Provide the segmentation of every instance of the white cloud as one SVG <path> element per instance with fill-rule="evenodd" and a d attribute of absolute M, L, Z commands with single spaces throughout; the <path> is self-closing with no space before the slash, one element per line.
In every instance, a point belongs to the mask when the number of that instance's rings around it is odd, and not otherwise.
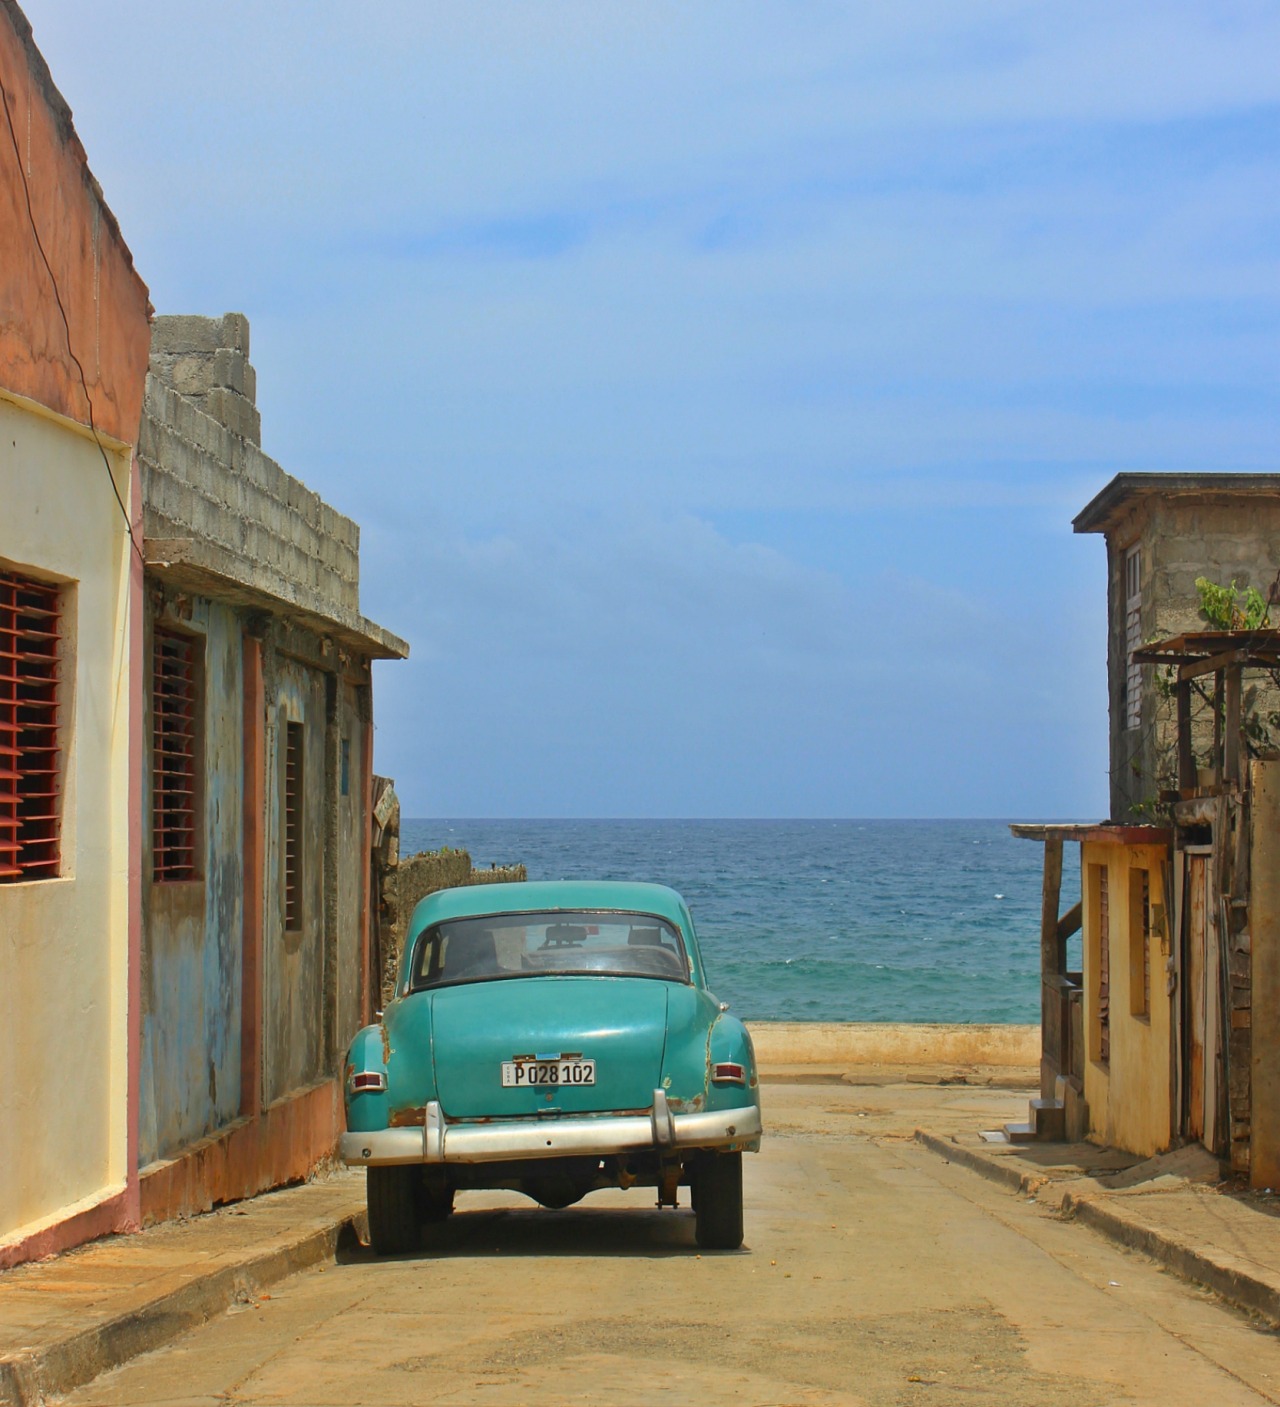
<path fill-rule="evenodd" d="M 414 640 L 414 663 L 381 672 L 380 731 L 407 783 L 445 810 L 593 808 L 585 777 L 608 777 L 606 809 L 1077 812 L 1101 784 L 1101 569 L 1076 574 L 1068 517 L 1119 468 L 1273 469 L 1276 464 L 1278 11 L 1266 3 L 845 3 L 507 1 L 326 3 L 25 0 L 26 10 L 160 311 L 249 312 L 267 450 L 363 524 L 365 608 Z"/>

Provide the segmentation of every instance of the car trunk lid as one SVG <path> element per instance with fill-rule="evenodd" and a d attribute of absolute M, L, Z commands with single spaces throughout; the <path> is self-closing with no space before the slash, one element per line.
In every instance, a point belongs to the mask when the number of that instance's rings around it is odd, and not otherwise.
<path fill-rule="evenodd" d="M 555 1110 L 568 1114 L 648 1109 L 661 1079 L 669 983 L 654 979 L 601 977 L 528 977 L 461 984 L 433 992 L 435 1082 L 443 1111 L 448 1118 L 526 1117 Z M 596 1062 L 594 1085 L 503 1087 L 502 1063 L 529 1056 L 560 1058 L 575 1057 Z"/>

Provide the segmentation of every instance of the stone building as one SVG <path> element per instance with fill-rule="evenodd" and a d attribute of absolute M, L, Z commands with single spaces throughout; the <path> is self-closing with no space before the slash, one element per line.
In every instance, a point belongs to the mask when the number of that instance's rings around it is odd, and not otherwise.
<path fill-rule="evenodd" d="M 1076 532 L 1105 532 L 1108 551 L 1108 669 L 1111 722 L 1111 818 L 1097 825 L 1014 825 L 1014 833 L 1045 843 L 1045 866 L 1041 929 L 1042 1003 L 1041 1097 L 1014 1136 L 1086 1136 L 1142 1155 L 1183 1142 L 1199 1143 L 1258 1187 L 1280 1182 L 1280 1045 L 1271 1022 L 1253 1018 L 1280 1005 L 1280 750 L 1258 716 L 1270 713 L 1280 679 L 1280 629 L 1259 624 L 1247 629 L 1214 629 L 1201 617 L 1196 578 L 1256 587 L 1280 613 L 1280 475 L 1141 475 L 1119 475 L 1075 519 Z M 1059 913 L 1063 844 L 1081 844 L 1081 896 L 1066 914 Z M 1067 939 L 1082 930 L 1080 968 L 1068 968 Z"/>
<path fill-rule="evenodd" d="M 359 530 L 262 452 L 247 319 L 231 313 L 220 319 L 163 316 L 155 320 L 140 442 L 146 569 L 143 656 L 146 662 L 142 874 L 141 1210 L 144 1221 L 201 1208 L 299 1177 L 332 1151 L 343 1115 L 337 1069 L 347 1042 L 380 1002 L 370 934 L 370 859 L 372 847 L 372 660 L 404 658 L 408 646 L 359 614 Z"/>
<path fill-rule="evenodd" d="M 1111 778 L 1110 815 L 1116 821 L 1150 818 L 1159 807 L 1159 792 L 1175 788 L 1175 722 L 1169 697 L 1156 687 L 1152 666 L 1135 663 L 1131 653 L 1147 642 L 1204 629 L 1195 579 L 1257 587 L 1265 595 L 1280 573 L 1280 474 L 1126 473 L 1118 475 L 1074 518 L 1074 532 L 1103 534 L 1107 550 L 1108 614 L 1107 629 Z M 1196 746 L 1203 756 L 1213 735 L 1207 708 L 1199 708 Z"/>

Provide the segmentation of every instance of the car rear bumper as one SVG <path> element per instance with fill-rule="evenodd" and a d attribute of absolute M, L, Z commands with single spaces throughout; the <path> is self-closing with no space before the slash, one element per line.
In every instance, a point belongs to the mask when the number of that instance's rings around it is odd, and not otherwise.
<path fill-rule="evenodd" d="M 680 1149 L 729 1149 L 758 1144 L 762 1129 L 760 1111 L 756 1105 L 707 1112 L 672 1114 L 662 1091 L 657 1089 L 653 1108 L 644 1114 L 565 1117 L 473 1123 L 446 1123 L 437 1102 L 427 1104 L 424 1126 L 343 1134 L 338 1151 L 343 1162 L 355 1166 L 458 1163 L 486 1163 L 546 1157 L 599 1156 L 642 1151 L 672 1151 Z"/>

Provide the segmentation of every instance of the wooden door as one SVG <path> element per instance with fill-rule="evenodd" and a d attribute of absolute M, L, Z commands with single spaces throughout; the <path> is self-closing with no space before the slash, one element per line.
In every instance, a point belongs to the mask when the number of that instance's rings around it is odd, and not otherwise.
<path fill-rule="evenodd" d="M 1212 1082 L 1205 1079 L 1207 993 L 1206 989 L 1208 921 L 1208 856 L 1188 853 L 1185 892 L 1188 915 L 1187 948 L 1185 968 L 1185 1000 L 1187 1119 L 1187 1134 L 1194 1139 L 1203 1140 L 1206 1128 L 1212 1130 L 1212 1119 L 1206 1119 L 1206 1093 Z"/>

